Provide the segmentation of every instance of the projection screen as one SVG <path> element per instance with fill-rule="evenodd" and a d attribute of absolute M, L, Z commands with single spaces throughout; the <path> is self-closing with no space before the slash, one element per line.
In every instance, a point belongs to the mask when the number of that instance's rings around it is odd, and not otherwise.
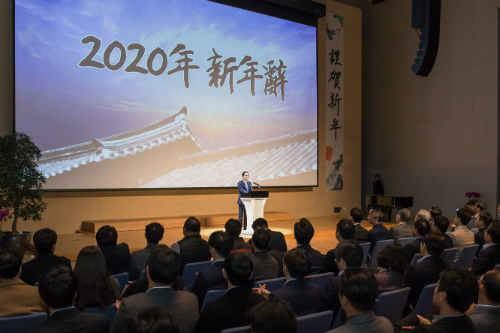
<path fill-rule="evenodd" d="M 123 0 L 119 1 L 85 0 L 15 0 L 15 130 L 27 133 L 43 152 L 38 167 L 48 180 L 44 187 L 48 190 L 234 187 L 245 169 L 250 172 L 250 180 L 265 186 L 317 186 L 317 79 L 316 28 L 204 0 Z"/>

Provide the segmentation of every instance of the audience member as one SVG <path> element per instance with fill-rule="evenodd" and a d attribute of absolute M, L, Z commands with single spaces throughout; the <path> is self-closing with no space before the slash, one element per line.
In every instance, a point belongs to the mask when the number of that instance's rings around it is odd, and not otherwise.
<path fill-rule="evenodd" d="M 156 306 L 172 314 L 177 320 L 181 333 L 193 332 L 197 322 L 199 313 L 197 297 L 192 293 L 181 291 L 174 291 L 171 287 L 181 268 L 181 259 L 179 254 L 163 245 L 159 245 L 151 253 L 147 260 L 146 273 L 148 280 L 149 288 L 146 293 L 140 293 L 123 299 L 119 305 L 112 331 L 114 333 L 118 333 L 127 332 L 128 322 L 141 311 L 151 307 Z"/>
<path fill-rule="evenodd" d="M 164 227 L 160 223 L 154 222 L 147 225 L 145 231 L 145 237 L 147 241 L 147 245 L 144 249 L 131 252 L 129 268 L 128 267 L 129 276 L 128 281 L 135 281 L 139 279 L 142 271 L 145 269 L 146 262 L 148 257 L 151 252 L 158 244 L 163 238 L 164 232 Z"/>
<path fill-rule="evenodd" d="M 279 265 L 276 259 L 268 254 L 267 250 L 271 241 L 270 234 L 266 230 L 262 229 L 258 229 L 253 232 L 252 239 L 253 255 L 252 259 L 253 263 L 253 281 L 256 282 L 267 279 L 277 278 L 279 273 Z"/>
<path fill-rule="evenodd" d="M 392 243 L 384 248 L 377 257 L 377 263 L 381 268 L 375 274 L 378 284 L 379 293 L 400 289 L 405 287 L 405 274 L 407 265 L 404 258 L 403 250 L 403 246 L 397 243 Z"/>
<path fill-rule="evenodd" d="M 355 227 L 355 229 L 354 240 L 360 243 L 365 243 L 369 241 L 369 234 L 368 230 L 367 230 L 360 225 L 361 222 L 363 217 L 363 214 L 360 208 L 353 208 L 350 210 L 350 214 L 348 218 L 348 219 L 352 221 Z"/>
<path fill-rule="evenodd" d="M 430 210 L 429 211 L 430 216 L 430 220 L 428 221 L 431 225 L 432 226 L 436 217 L 440 217 L 442 216 L 442 212 L 440 208 L 436 206 L 432 206 Z"/>
<path fill-rule="evenodd" d="M 377 296 L 377 292 L 378 288 L 377 281 L 372 271 L 367 268 L 353 268 L 345 271 L 341 277 L 339 293 L 340 303 L 346 314 L 347 320 L 344 325 L 328 332 L 331 333 L 355 333 L 359 332 L 380 333 L 393 333 L 393 327 L 391 323 L 387 318 L 375 316 L 373 310 Z"/>
<path fill-rule="evenodd" d="M 373 194 L 376 195 L 384 195 L 384 189 L 382 184 L 380 180 L 379 179 L 379 175 L 377 174 L 375 174 L 373 184 Z"/>
<path fill-rule="evenodd" d="M 415 222 L 420 219 L 423 219 L 427 221 L 430 221 L 431 217 L 430 213 L 427 210 L 423 209 L 422 209 L 416 214 L 415 218 Z"/>
<path fill-rule="evenodd" d="M 179 327 L 176 322 L 173 316 L 169 313 L 157 307 L 153 307 L 140 311 L 137 315 L 133 320 L 129 328 L 128 333 L 179 333 Z"/>
<path fill-rule="evenodd" d="M 181 275 L 186 264 L 206 261 L 210 261 L 211 259 L 208 242 L 201 238 L 200 232 L 201 226 L 199 220 L 194 217 L 190 217 L 184 222 L 183 232 L 184 238 L 171 246 L 171 249 L 180 254 L 181 262 L 181 266 L 180 275 Z"/>
<path fill-rule="evenodd" d="M 247 310 L 265 300 L 263 296 L 253 292 L 248 285 L 252 276 L 253 266 L 253 262 L 243 253 L 235 253 L 228 256 L 224 262 L 224 269 L 223 273 L 228 282 L 228 290 L 222 297 L 207 304 L 202 312 L 197 326 L 195 332 L 202 333 L 218 333 L 227 328 L 237 327 L 247 325 L 249 321 L 244 317 Z"/>
<path fill-rule="evenodd" d="M 479 244 L 477 255 L 482 248 L 485 242 L 484 237 L 485 230 L 489 227 L 493 220 L 492 215 L 487 212 L 481 212 L 476 216 L 475 226 L 478 230 L 479 231 L 474 234 L 475 244 Z"/>
<path fill-rule="evenodd" d="M 489 227 L 484 234 L 485 243 L 482 249 L 479 253 L 475 261 L 472 266 L 472 270 L 476 276 L 480 276 L 488 271 L 493 269 L 496 265 L 500 264 L 500 224 L 492 223 Z"/>
<path fill-rule="evenodd" d="M 297 333 L 297 318 L 293 309 L 289 303 L 276 298 L 271 298 L 260 303 L 248 311 L 247 319 L 250 323 L 253 333 Z"/>
<path fill-rule="evenodd" d="M 376 244 L 379 240 L 383 240 L 387 238 L 388 234 L 388 230 L 381 222 L 383 216 L 383 212 L 378 209 L 370 209 L 368 217 L 368 222 L 373 226 L 369 233 L 369 242 L 372 242 L 369 251 L 370 255 L 371 254 Z"/>
<path fill-rule="evenodd" d="M 484 274 L 479 280 L 479 290 L 478 303 L 474 305 L 474 309 L 467 314 L 472 321 L 475 327 L 475 332 L 482 333 L 498 333 L 500 326 L 500 271 L 493 270 Z"/>
<path fill-rule="evenodd" d="M 442 234 L 445 238 L 445 249 L 453 248 L 453 241 L 450 236 L 446 233 L 448 229 L 450 224 L 448 218 L 444 216 L 438 216 L 434 218 L 434 222 L 431 226 L 431 232 L 437 232 Z"/>
<path fill-rule="evenodd" d="M 354 225 L 350 220 L 346 219 L 342 219 L 337 223 L 336 236 L 338 242 L 337 246 L 346 240 L 350 240 L 354 238 L 355 229 Z M 325 257 L 321 271 L 322 272 L 332 272 L 336 275 L 338 275 L 338 267 L 336 261 L 336 249 L 331 249 L 333 250 L 328 251 Z"/>
<path fill-rule="evenodd" d="M 61 265 L 71 268 L 71 264 L 70 260 L 64 257 L 54 255 L 58 236 L 54 230 L 48 228 L 44 228 L 35 232 L 33 238 L 33 242 L 38 253 L 37 257 L 30 261 L 22 265 L 21 279 L 29 285 L 34 285 L 45 272 L 56 266 Z"/>
<path fill-rule="evenodd" d="M 412 237 L 413 235 L 412 227 L 407 224 L 411 217 L 411 213 L 408 208 L 403 208 L 405 209 L 400 210 L 396 216 L 396 222 L 398 225 L 390 228 L 386 239 L 392 239 L 396 240 L 402 238 Z"/>
<path fill-rule="evenodd" d="M 444 251 L 445 239 L 441 233 L 429 233 L 424 238 L 420 246 L 420 250 L 421 258 L 413 265 L 409 266 L 406 273 L 405 286 L 411 288 L 410 294 L 408 298 L 410 305 L 414 308 L 424 287 L 429 284 L 436 283 L 439 279 L 439 274 L 448 266 L 440 257 L 441 253 Z"/>
<path fill-rule="evenodd" d="M 267 221 L 263 218 L 259 218 L 254 221 L 251 228 L 255 231 L 258 229 L 264 229 L 270 234 L 271 238 L 271 242 L 268 250 L 274 250 L 283 252 L 287 252 L 287 245 L 284 236 L 281 232 L 273 231 L 269 229 Z M 249 240 L 250 245 L 252 240 Z"/>
<path fill-rule="evenodd" d="M 466 212 L 466 210 L 462 208 L 457 211 L 454 221 L 454 223 L 456 226 L 455 230 L 450 234 L 451 239 L 452 237 L 454 247 L 458 248 L 457 254 L 455 259 L 458 259 L 464 247 L 471 244 L 474 244 L 474 234 L 466 226 L 471 216 Z"/>
<path fill-rule="evenodd" d="M 474 332 L 474 326 L 471 320 L 465 313 L 469 308 L 478 294 L 478 285 L 473 275 L 468 272 L 463 272 L 457 269 L 448 268 L 441 272 L 438 284 L 434 291 L 433 304 L 439 311 L 439 315 L 435 315 L 432 322 L 424 318 L 413 313 L 404 318 L 394 325 L 394 332 L 398 332 L 421 333 L 425 332 L 440 333 L 469 333 Z"/>
<path fill-rule="evenodd" d="M 12 316 L 29 314 L 46 311 L 46 307 L 38 292 L 38 288 L 33 286 L 28 285 L 20 279 L 22 261 L 13 250 L 1 250 L 0 255 L 0 317 Z"/>
<path fill-rule="evenodd" d="M 109 225 L 105 225 L 100 228 L 96 234 L 96 238 L 97 244 L 103 253 L 108 271 L 112 275 L 126 272 L 129 266 L 130 260 L 130 251 L 128 245 L 124 243 L 117 244 L 118 234 L 115 228 Z"/>
<path fill-rule="evenodd" d="M 41 297 L 48 306 L 50 315 L 47 322 L 35 327 L 27 332 L 40 333 L 109 333 L 109 325 L 104 315 L 100 314 L 91 314 L 80 311 L 73 306 L 78 287 L 78 283 L 76 275 L 70 268 L 63 266 L 56 266 L 46 272 L 40 277 L 38 290 Z"/>
<path fill-rule="evenodd" d="M 414 240 L 404 246 L 404 252 L 405 260 L 408 266 L 410 264 L 415 254 L 420 253 L 420 245 L 423 241 L 423 237 L 430 232 L 430 226 L 429 222 L 424 219 L 420 218 L 414 224 L 413 228 L 413 232 Z"/>
<path fill-rule="evenodd" d="M 78 285 L 77 296 L 75 300 L 75 306 L 82 311 L 86 308 L 97 307 L 103 309 L 108 305 L 115 303 L 120 294 L 120 286 L 119 281 L 115 278 L 111 277 L 106 267 L 106 263 L 103 255 L 98 246 L 86 246 L 79 252 L 75 266 L 74 271 L 78 280 Z"/>
<path fill-rule="evenodd" d="M 232 248 L 231 253 L 239 252 L 243 252 L 247 253 L 250 257 L 252 252 L 252 247 L 249 243 L 245 242 L 243 238 L 240 237 L 242 226 L 240 222 L 236 219 L 229 219 L 225 225 L 225 231 L 230 234 L 233 239 L 234 243 L 233 250 Z"/>
<path fill-rule="evenodd" d="M 320 252 L 316 250 L 311 247 L 310 242 L 314 235 L 314 228 L 310 222 L 307 219 L 303 218 L 300 221 L 295 223 L 294 228 L 294 234 L 297 245 L 297 247 L 303 249 L 311 256 L 312 260 L 311 274 L 319 273 L 323 263 L 323 256 Z"/>
<path fill-rule="evenodd" d="M 477 228 L 477 226 L 475 226 L 477 218 L 478 218 L 481 212 L 485 212 L 487 208 L 487 206 L 482 202 L 477 202 L 473 207 L 473 213 L 471 214 L 472 216 L 470 220 L 467 224 L 467 228 L 470 230 L 473 228 Z"/>

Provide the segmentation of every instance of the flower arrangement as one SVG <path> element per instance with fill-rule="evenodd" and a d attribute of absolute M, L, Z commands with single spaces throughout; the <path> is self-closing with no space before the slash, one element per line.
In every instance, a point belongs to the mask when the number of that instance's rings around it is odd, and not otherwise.
<path fill-rule="evenodd" d="M 464 195 L 469 198 L 469 202 L 468 200 L 467 205 L 474 205 L 479 201 L 475 198 L 479 198 L 482 196 L 479 193 L 475 192 L 468 192 Z"/>

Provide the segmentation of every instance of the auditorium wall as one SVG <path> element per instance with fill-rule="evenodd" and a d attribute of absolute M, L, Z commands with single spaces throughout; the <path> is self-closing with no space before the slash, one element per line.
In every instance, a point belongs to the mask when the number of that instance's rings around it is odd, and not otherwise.
<path fill-rule="evenodd" d="M 318 162 L 319 186 L 311 188 L 281 189 L 271 189 L 270 198 L 266 204 L 266 211 L 290 212 L 292 218 L 328 216 L 347 216 L 348 211 L 343 211 L 339 214 L 334 213 L 334 207 L 350 207 L 361 205 L 361 51 L 361 10 L 343 4 L 327 1 L 327 11 L 344 16 L 345 30 L 345 126 L 344 147 L 345 151 L 344 168 L 344 190 L 337 192 L 325 192 L 325 142 L 325 106 L 319 102 L 319 151 Z M 82 220 L 91 220 L 175 216 L 228 214 L 237 212 L 237 189 L 220 190 L 168 190 L 150 191 L 50 192 L 44 194 L 44 200 L 49 204 L 41 222 L 20 222 L 19 230 L 36 230 L 42 227 L 50 227 L 61 233 L 71 233 L 80 228 Z M 12 5 L 11 0 L 0 0 L 0 135 L 5 135 L 11 132 L 13 127 L 13 58 Z M 319 23 L 318 78 L 319 101 L 324 101 L 325 63 L 325 22 L 322 18 Z M 10 230 L 10 223 L 4 223 L 3 230 Z"/>

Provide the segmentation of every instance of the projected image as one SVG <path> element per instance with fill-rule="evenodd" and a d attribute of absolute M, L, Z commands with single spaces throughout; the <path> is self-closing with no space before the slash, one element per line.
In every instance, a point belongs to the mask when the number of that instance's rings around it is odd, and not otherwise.
<path fill-rule="evenodd" d="M 236 186 L 243 170 L 250 170 L 250 179 L 264 186 L 317 186 L 317 111 L 316 28 L 203 0 L 109 1 L 88 0 L 70 1 L 48 0 L 15 0 L 15 69 L 16 129 L 31 136 L 42 152 L 39 168 L 47 178 L 46 189 L 198 188 Z"/>

